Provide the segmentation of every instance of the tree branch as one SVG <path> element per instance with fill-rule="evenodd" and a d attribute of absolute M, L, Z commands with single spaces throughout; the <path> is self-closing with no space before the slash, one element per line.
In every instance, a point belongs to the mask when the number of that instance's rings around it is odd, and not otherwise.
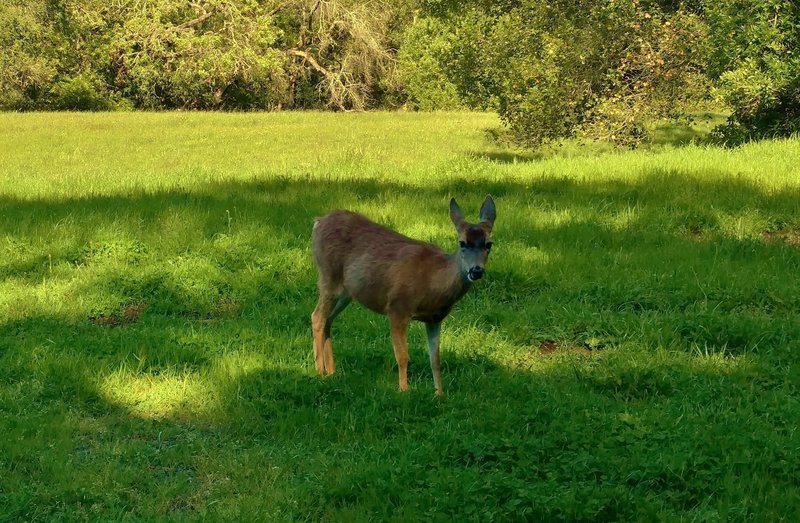
<path fill-rule="evenodd" d="M 347 92 L 347 88 L 336 75 L 318 63 L 316 59 L 309 53 L 302 50 L 290 48 L 286 51 L 288 55 L 299 57 L 309 63 L 311 67 L 320 73 L 325 77 L 329 84 L 331 92 L 331 101 L 336 105 L 339 110 L 348 111 L 340 97 Z M 334 87 L 341 89 L 341 93 L 336 93 Z"/>
<path fill-rule="evenodd" d="M 287 1 L 280 4 L 275 7 L 267 13 L 267 16 L 273 16 L 277 14 L 282 11 L 296 2 L 296 0 L 287 0 Z"/>
<path fill-rule="evenodd" d="M 183 31 L 191 28 L 201 23 L 211 17 L 216 11 L 216 7 L 208 11 L 204 11 L 203 14 L 196 18 L 183 23 L 177 26 L 172 27 L 171 30 L 176 31 Z"/>

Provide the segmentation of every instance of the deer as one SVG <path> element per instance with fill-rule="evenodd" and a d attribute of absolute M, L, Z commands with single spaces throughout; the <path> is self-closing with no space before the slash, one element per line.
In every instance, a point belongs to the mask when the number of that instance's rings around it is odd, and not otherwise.
<path fill-rule="evenodd" d="M 318 272 L 318 302 L 311 316 L 316 373 L 322 376 L 334 374 L 336 370 L 331 341 L 331 326 L 336 317 L 354 300 L 371 310 L 388 318 L 393 348 L 399 371 L 399 390 L 408 391 L 407 370 L 408 361 L 407 330 L 412 319 L 425 324 L 429 357 L 436 395 L 443 396 L 439 354 L 441 324 L 453 307 L 485 273 L 485 268 L 492 246 L 491 234 L 496 216 L 495 202 L 488 194 L 481 207 L 478 224 L 467 223 L 454 197 L 450 200 L 449 213 L 457 233 L 458 248 L 450 255 L 435 245 L 407 237 L 393 230 L 373 222 L 361 214 L 344 210 L 335 210 L 315 220 L 312 232 L 312 256 Z"/>

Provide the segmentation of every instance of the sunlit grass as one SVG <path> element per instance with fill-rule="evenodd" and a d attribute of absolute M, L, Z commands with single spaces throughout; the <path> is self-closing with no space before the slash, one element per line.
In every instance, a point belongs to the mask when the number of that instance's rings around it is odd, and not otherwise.
<path fill-rule="evenodd" d="M 800 251 L 800 144 L 796 139 L 755 143 L 731 150 L 703 145 L 703 128 L 663 128 L 655 141 L 637 152 L 574 144 L 534 154 L 488 142 L 486 131 L 500 125 L 494 115 L 478 113 L 260 114 L 138 113 L 130 114 L 0 114 L 0 458 L 0 520 L 133 519 L 348 520 L 790 520 L 797 511 L 800 338 Z M 443 325 L 442 340 L 445 401 L 434 398 L 422 326 L 410 329 L 410 392 L 400 395 L 386 319 L 353 304 L 335 323 L 333 338 L 339 373 L 328 380 L 315 377 L 308 319 L 316 301 L 316 274 L 308 251 L 312 220 L 334 208 L 354 209 L 407 234 L 454 249 L 455 237 L 446 206 L 453 195 L 471 219 L 488 192 L 497 200 L 498 216 L 487 277 L 466 296 Z"/>

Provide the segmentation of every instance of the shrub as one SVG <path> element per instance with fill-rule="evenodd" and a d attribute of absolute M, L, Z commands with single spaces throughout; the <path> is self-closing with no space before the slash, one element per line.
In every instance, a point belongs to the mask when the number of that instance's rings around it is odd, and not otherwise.
<path fill-rule="evenodd" d="M 66 78 L 58 82 L 51 88 L 50 95 L 53 108 L 60 110 L 95 111 L 112 109 L 114 104 L 102 80 L 95 74 L 90 72 L 81 74 L 71 78 Z"/>
<path fill-rule="evenodd" d="M 408 26 L 405 32 L 402 46 L 398 52 L 398 79 L 403 85 L 408 105 L 414 109 L 423 110 L 452 109 L 462 106 L 456 85 L 449 78 L 444 66 L 456 45 L 453 34 L 444 22 L 433 18 L 422 18 L 415 21 Z"/>
<path fill-rule="evenodd" d="M 477 1 L 466 10 L 454 5 L 433 3 L 430 12 L 453 25 L 459 44 L 451 46 L 445 70 L 459 89 L 461 97 L 473 107 L 495 107 L 516 141 L 524 145 L 534 147 L 546 142 L 574 136 L 609 140 L 618 144 L 633 145 L 646 138 L 646 122 L 654 118 L 676 116 L 688 102 L 704 95 L 705 26 L 698 12 L 682 8 L 663 8 L 657 3 L 628 0 L 619 2 L 555 0 L 547 3 L 531 1 L 487 4 Z"/>
<path fill-rule="evenodd" d="M 726 142 L 737 143 L 754 138 L 788 135 L 800 131 L 800 57 L 796 51 L 800 46 L 800 4 L 783 0 L 725 0 L 708 4 L 707 13 L 711 34 L 712 51 L 709 72 L 717 81 L 717 94 L 720 100 L 729 105 L 733 112 L 727 123 L 715 130 L 715 134 Z"/>

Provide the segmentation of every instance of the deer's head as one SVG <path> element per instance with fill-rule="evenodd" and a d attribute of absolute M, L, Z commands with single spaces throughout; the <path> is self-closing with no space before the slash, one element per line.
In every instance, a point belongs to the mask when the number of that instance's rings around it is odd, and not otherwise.
<path fill-rule="evenodd" d="M 458 235 L 459 247 L 457 252 L 462 276 L 471 282 L 481 279 L 484 275 L 486 263 L 492 246 L 491 233 L 496 214 L 495 204 L 491 196 L 487 196 L 482 205 L 480 212 L 480 222 L 476 224 L 468 223 L 464 218 L 459 207 L 454 198 L 450 200 L 450 216 L 455 226 Z"/>

